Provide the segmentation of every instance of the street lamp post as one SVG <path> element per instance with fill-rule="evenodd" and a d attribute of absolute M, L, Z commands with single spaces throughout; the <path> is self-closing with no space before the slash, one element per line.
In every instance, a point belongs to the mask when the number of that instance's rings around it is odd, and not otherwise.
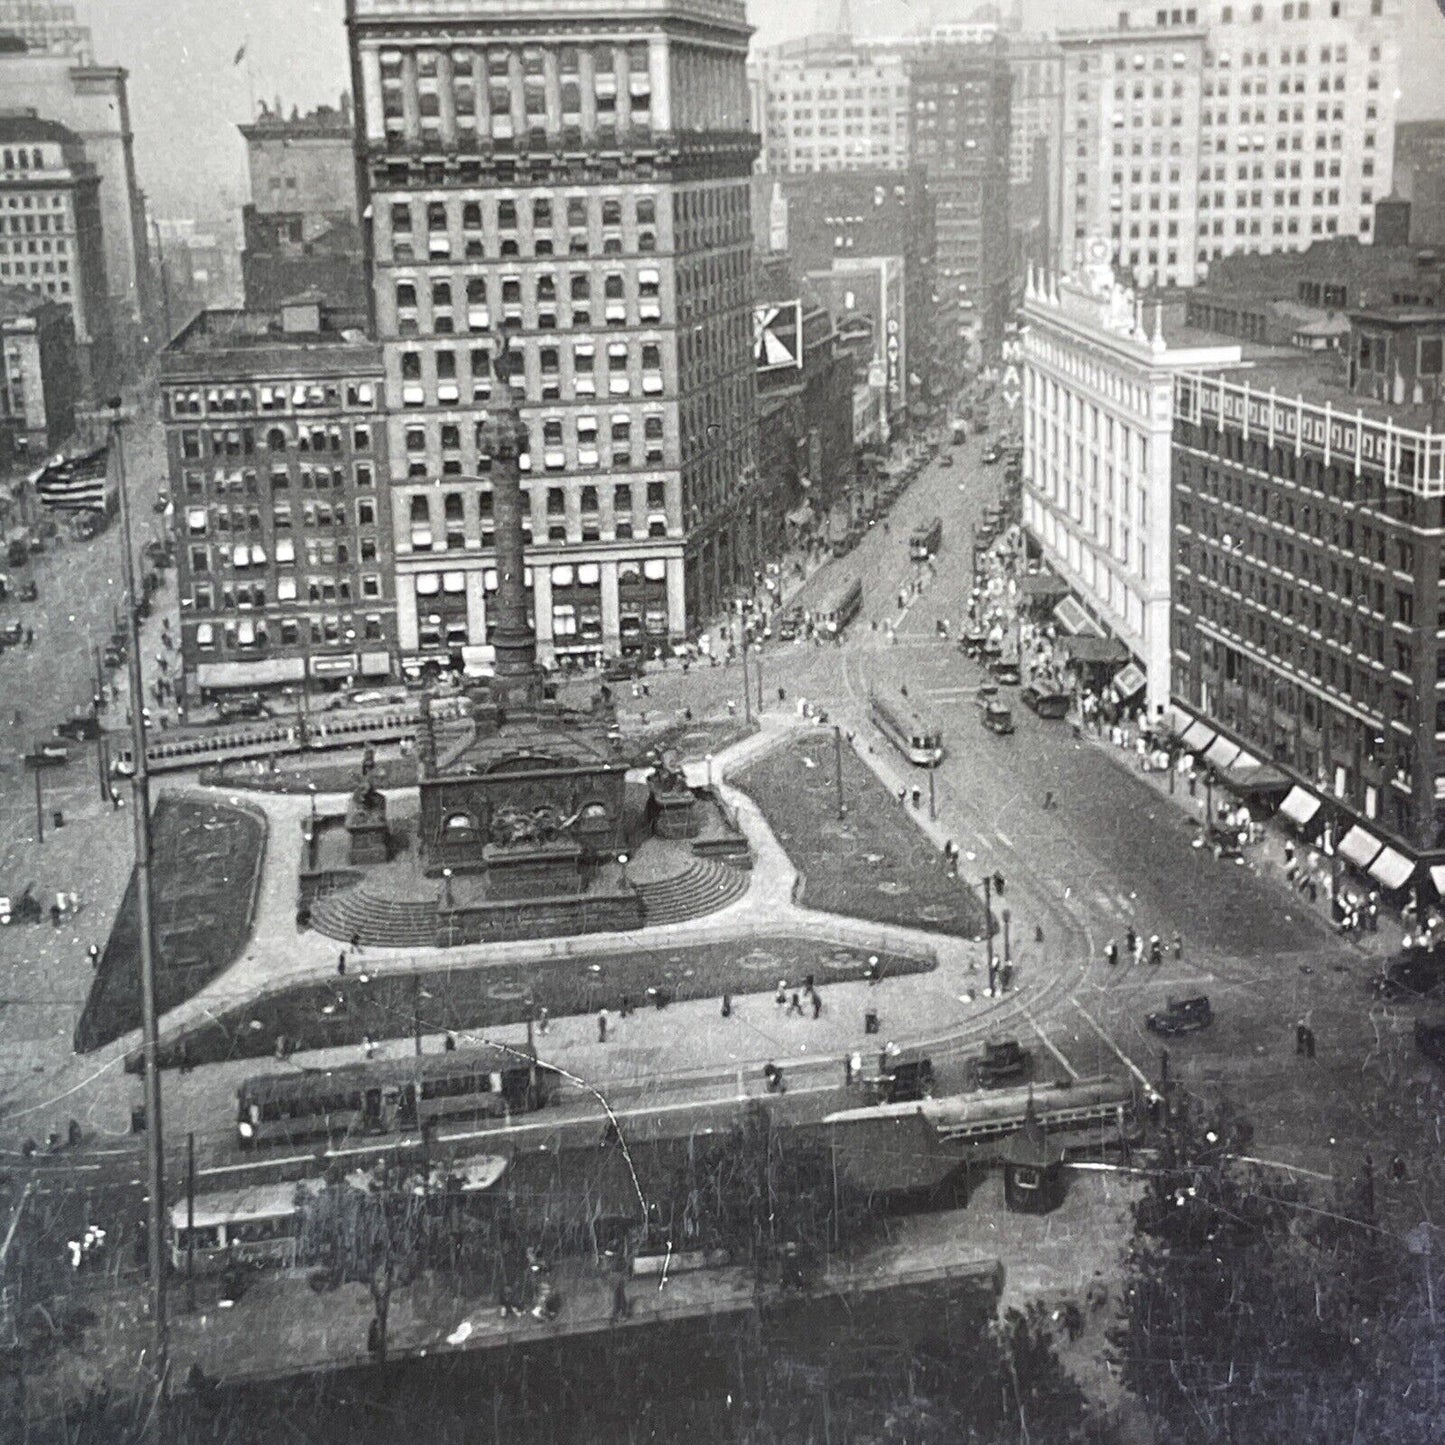
<path fill-rule="evenodd" d="M 745 617 L 740 613 L 738 623 L 742 645 L 742 665 L 745 718 L 750 728 L 753 720 L 752 708 L 751 687 L 749 675 L 749 638 Z"/>
<path fill-rule="evenodd" d="M 837 816 L 840 822 L 844 819 L 846 812 L 843 783 L 842 738 L 841 726 L 835 725 L 834 730 L 835 767 L 837 798 Z"/>
<path fill-rule="evenodd" d="M 713 756 L 710 752 L 705 755 L 707 785 L 710 792 L 713 787 Z"/>
<path fill-rule="evenodd" d="M 624 853 L 620 853 L 617 858 L 621 871 L 621 882 L 624 892 L 627 887 L 628 882 L 627 877 L 627 867 L 629 860 L 628 854 Z"/>
<path fill-rule="evenodd" d="M 992 896 L 992 880 L 990 875 L 985 875 L 983 882 L 985 909 L 984 927 L 985 933 L 988 985 L 989 996 L 993 993 L 996 974 L 996 963 L 993 945 L 991 904 Z"/>
<path fill-rule="evenodd" d="M 1011 909 L 1005 908 L 1000 912 L 1003 926 L 1003 961 L 1006 966 L 1011 963 L 1010 929 L 1011 919 Z"/>
<path fill-rule="evenodd" d="M 941 761 L 942 753 L 940 749 L 935 749 L 932 762 L 928 769 L 929 807 L 929 815 L 930 821 L 936 821 L 936 792 L 935 777 L 936 769 Z"/>

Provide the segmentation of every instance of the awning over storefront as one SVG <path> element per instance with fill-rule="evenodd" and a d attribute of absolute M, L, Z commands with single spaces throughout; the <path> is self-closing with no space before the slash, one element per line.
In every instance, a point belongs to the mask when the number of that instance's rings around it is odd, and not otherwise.
<path fill-rule="evenodd" d="M 1430 866 L 1429 873 L 1432 884 L 1438 894 L 1445 898 L 1445 865 L 1436 865 Z"/>
<path fill-rule="evenodd" d="M 1191 715 L 1177 705 L 1169 704 L 1165 708 L 1160 721 L 1174 735 L 1181 738 L 1195 722 Z"/>
<path fill-rule="evenodd" d="M 810 524 L 814 517 L 814 511 L 810 501 L 805 499 L 801 505 L 786 514 L 787 523 L 797 526 L 804 526 Z"/>
<path fill-rule="evenodd" d="M 304 675 L 304 658 L 283 658 L 261 659 L 251 662 L 199 663 L 196 670 L 197 685 L 204 689 L 252 688 L 278 683 L 300 681 Z"/>
<path fill-rule="evenodd" d="M 1362 869 L 1367 868 L 1380 852 L 1383 847 L 1382 842 L 1356 824 L 1348 830 L 1338 846 L 1338 852 L 1349 862 Z"/>
<path fill-rule="evenodd" d="M 1280 812 L 1296 824 L 1302 827 L 1308 824 L 1318 812 L 1322 801 L 1303 788 L 1296 785 L 1290 791 L 1281 804 Z"/>
<path fill-rule="evenodd" d="M 1146 676 L 1143 670 L 1135 663 L 1131 662 L 1122 669 L 1114 679 L 1112 685 L 1116 694 L 1121 701 L 1126 701 L 1138 693 L 1145 686 Z"/>
<path fill-rule="evenodd" d="M 1075 597 L 1066 596 L 1055 606 L 1053 614 L 1068 633 L 1075 637 L 1102 637 L 1102 632 Z"/>
<path fill-rule="evenodd" d="M 1291 787 L 1289 779 L 1277 768 L 1254 758 L 1246 752 L 1242 752 L 1225 771 L 1224 780 L 1229 788 L 1240 795 L 1283 794 Z"/>
<path fill-rule="evenodd" d="M 1182 743 L 1191 750 L 1198 752 L 1207 748 L 1215 739 L 1217 735 L 1208 725 L 1201 720 L 1195 720 L 1184 732 L 1181 738 Z"/>
<path fill-rule="evenodd" d="M 1387 889 L 1403 888 L 1415 871 L 1415 864 L 1402 854 L 1386 845 L 1367 871 Z"/>
<path fill-rule="evenodd" d="M 1018 588 L 1020 596 L 1030 598 L 1064 597 L 1067 593 L 1067 585 L 1052 572 L 1043 571 L 1035 573 L 1030 573 L 1018 578 Z"/>
<path fill-rule="evenodd" d="M 1241 750 L 1238 745 L 1221 735 L 1209 746 L 1204 755 L 1207 762 L 1219 769 L 1226 769 L 1239 757 Z"/>
<path fill-rule="evenodd" d="M 1060 645 L 1075 662 L 1097 664 L 1121 663 L 1128 660 L 1129 654 L 1123 643 L 1114 638 L 1091 635 L 1076 635 L 1063 640 Z"/>

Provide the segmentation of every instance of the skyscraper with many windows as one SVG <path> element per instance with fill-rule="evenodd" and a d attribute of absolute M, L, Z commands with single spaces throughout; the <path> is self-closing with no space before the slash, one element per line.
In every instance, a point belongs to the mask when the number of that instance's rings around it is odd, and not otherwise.
<path fill-rule="evenodd" d="M 745 59 L 749 30 L 737 0 L 629 0 L 607 5 L 508 7 L 495 0 L 455 0 L 425 7 L 400 0 L 348 0 L 362 206 L 367 209 L 375 323 L 387 370 L 399 640 L 404 664 L 485 667 L 497 570 L 485 423 L 499 332 L 506 330 L 529 443 L 523 460 L 530 588 L 543 660 L 654 650 L 699 625 L 733 586 L 759 566 L 764 505 L 755 473 L 749 176 L 757 145 L 749 127 Z"/>
<path fill-rule="evenodd" d="M 1086 236 L 1111 235 L 1117 260 L 1140 285 L 1189 285 L 1206 276 L 1211 262 L 1232 253 L 1305 249 L 1314 239 L 1336 235 L 1372 236 L 1374 203 L 1390 191 L 1399 60 L 1400 0 L 1269 0 L 1265 3 L 1209 4 L 1122 12 L 1113 30 L 1062 33 L 1064 64 L 1060 268 L 1070 269 Z"/>

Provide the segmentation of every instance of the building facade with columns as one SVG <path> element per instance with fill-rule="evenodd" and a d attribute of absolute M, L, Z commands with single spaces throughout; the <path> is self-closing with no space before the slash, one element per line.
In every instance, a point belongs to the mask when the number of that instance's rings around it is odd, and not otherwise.
<path fill-rule="evenodd" d="M 487 669 L 487 596 L 497 586 L 490 460 L 481 447 L 498 332 L 506 331 L 530 445 L 522 460 L 527 499 L 524 527 L 539 650 L 545 661 L 657 650 L 699 628 L 728 593 L 760 564 L 765 501 L 755 462 L 750 176 L 757 143 L 749 128 L 744 8 L 733 0 L 625 0 L 622 5 L 505 7 L 491 0 L 424 6 L 393 0 L 348 0 L 362 208 L 371 214 L 368 239 L 375 322 L 387 372 L 398 623 L 404 662 L 414 667 L 437 659 L 478 672 Z"/>
<path fill-rule="evenodd" d="M 1068 586 L 1092 623 L 1124 644 L 1145 675 L 1144 696 L 1150 717 L 1160 715 L 1170 698 L 1170 601 L 1171 445 L 1174 375 L 1183 368 L 1198 371 L 1240 364 L 1241 348 L 1198 335 L 1167 335 L 1159 307 L 1147 315 L 1132 293 L 1114 280 L 1107 237 L 1096 237 L 1088 251 L 1091 260 L 1074 277 L 1029 276 L 1024 309 L 1023 523 L 1033 543 Z"/>

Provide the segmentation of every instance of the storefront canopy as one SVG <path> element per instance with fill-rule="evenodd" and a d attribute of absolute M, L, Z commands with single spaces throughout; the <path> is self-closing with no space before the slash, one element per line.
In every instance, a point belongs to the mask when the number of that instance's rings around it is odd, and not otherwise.
<path fill-rule="evenodd" d="M 1137 694 L 1144 686 L 1147 680 L 1144 672 L 1136 663 L 1130 662 L 1118 674 L 1113 680 L 1112 687 L 1121 701 L 1126 701 Z"/>
<path fill-rule="evenodd" d="M 1351 863 L 1365 870 L 1381 851 L 1383 845 L 1381 841 L 1357 825 L 1350 828 L 1338 846 L 1338 852 Z"/>
<path fill-rule="evenodd" d="M 1293 786 L 1282 803 L 1279 811 L 1296 824 L 1302 827 L 1308 824 L 1318 812 L 1322 801 L 1301 786 Z"/>
<path fill-rule="evenodd" d="M 1225 769 L 1238 758 L 1241 752 L 1240 747 L 1221 735 L 1209 746 L 1204 755 L 1207 762 L 1219 769 Z"/>
<path fill-rule="evenodd" d="M 1075 635 L 1061 641 L 1061 648 L 1076 662 L 1082 663 L 1105 664 L 1121 663 L 1128 660 L 1129 654 L 1123 643 L 1114 638 L 1091 635 Z"/>
<path fill-rule="evenodd" d="M 1062 597 L 1067 594 L 1067 585 L 1052 572 L 1044 571 L 1036 573 L 1031 573 L 1018 578 L 1018 587 L 1020 596 L 1030 598 Z"/>
<path fill-rule="evenodd" d="M 1242 795 L 1276 794 L 1283 793 L 1291 786 L 1287 777 L 1276 767 L 1254 759 L 1247 753 L 1241 753 L 1225 772 L 1225 782 L 1235 792 Z"/>
<path fill-rule="evenodd" d="M 1215 739 L 1217 735 L 1208 725 L 1201 720 L 1195 720 L 1183 733 L 1181 740 L 1186 747 L 1193 751 L 1200 752 L 1207 748 Z"/>
<path fill-rule="evenodd" d="M 1054 608 L 1054 616 L 1070 635 L 1076 637 L 1084 636 L 1097 638 L 1103 636 L 1100 629 L 1076 598 L 1066 595 Z"/>
<path fill-rule="evenodd" d="M 1436 864 L 1430 867 L 1429 874 L 1432 884 L 1439 895 L 1445 899 L 1445 865 Z"/>
<path fill-rule="evenodd" d="M 1195 722 L 1191 715 L 1176 705 L 1170 704 L 1166 706 L 1162 718 L 1162 723 L 1176 736 L 1182 738 L 1187 731 Z"/>
<path fill-rule="evenodd" d="M 1368 869 L 1369 873 L 1388 890 L 1403 888 L 1415 871 L 1415 864 L 1402 854 L 1387 846 L 1381 852 Z"/>

